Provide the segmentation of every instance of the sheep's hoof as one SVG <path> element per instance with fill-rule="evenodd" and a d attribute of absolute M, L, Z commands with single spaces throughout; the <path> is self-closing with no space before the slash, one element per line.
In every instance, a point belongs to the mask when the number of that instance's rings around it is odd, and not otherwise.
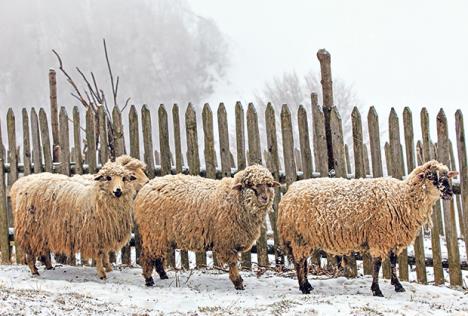
<path fill-rule="evenodd" d="M 36 272 L 32 272 L 32 276 L 35 277 L 40 275 L 38 271 L 34 271 Z"/>
<path fill-rule="evenodd" d="M 401 284 L 396 286 L 395 287 L 395 291 L 398 292 L 406 292 L 406 291 L 402 285 Z"/>
<path fill-rule="evenodd" d="M 313 288 L 309 282 L 308 281 L 304 283 L 305 284 L 300 285 L 300 289 L 303 294 L 310 294 L 311 290 L 313 290 Z"/>
<path fill-rule="evenodd" d="M 103 275 L 98 277 L 102 280 L 108 279 L 107 278 L 107 276 L 105 275 Z"/>
<path fill-rule="evenodd" d="M 145 278 L 145 285 L 148 287 L 154 286 L 154 281 L 152 277 L 148 277 L 150 278 Z"/>
<path fill-rule="evenodd" d="M 163 273 L 159 275 L 161 280 L 168 279 L 168 275 L 165 273 Z"/>
<path fill-rule="evenodd" d="M 55 267 L 51 266 L 46 266 L 46 270 L 55 270 Z"/>
<path fill-rule="evenodd" d="M 376 290 L 371 291 L 373 292 L 373 296 L 381 297 L 385 297 L 384 296 L 380 289 Z"/>
<path fill-rule="evenodd" d="M 245 290 L 243 283 L 239 283 L 241 284 L 235 284 L 235 289 L 238 290 Z"/>

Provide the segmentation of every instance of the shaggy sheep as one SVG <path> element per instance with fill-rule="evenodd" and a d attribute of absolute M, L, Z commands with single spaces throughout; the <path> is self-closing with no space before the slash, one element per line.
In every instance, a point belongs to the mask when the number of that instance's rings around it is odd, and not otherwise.
<path fill-rule="evenodd" d="M 371 289 L 374 296 L 383 296 L 378 284 L 378 276 L 382 259 L 389 255 L 392 269 L 391 282 L 397 292 L 405 291 L 396 275 L 396 256 L 414 240 L 423 224 L 430 221 L 433 205 L 439 198 L 450 199 L 453 194 L 449 179 L 457 173 L 449 170 L 446 166 L 436 161 L 431 161 L 414 169 L 404 181 L 391 178 L 359 179 L 349 180 L 341 178 L 323 178 L 298 181 L 291 185 L 279 204 L 278 219 L 278 228 L 283 248 L 291 257 L 296 269 L 300 290 L 307 295 L 313 288 L 307 280 L 307 258 L 314 249 L 321 249 L 332 255 L 348 255 L 354 252 L 368 252 L 373 258 L 373 281 Z"/>
<path fill-rule="evenodd" d="M 177 248 L 183 250 L 202 251 L 211 250 L 215 251 L 218 261 L 222 264 L 227 263 L 229 267 L 229 275 L 236 289 L 243 289 L 243 282 L 237 267 L 238 253 L 250 250 L 253 244 L 259 236 L 261 226 L 265 218 L 267 210 L 271 208 L 274 195 L 272 188 L 279 185 L 267 169 L 259 165 L 252 165 L 239 172 L 232 178 L 225 178 L 218 180 L 202 178 L 198 176 L 176 175 L 171 175 L 153 179 L 139 192 L 135 200 L 135 218 L 140 230 L 142 242 L 142 251 L 140 262 L 143 268 L 143 274 L 147 286 L 155 285 L 151 274 L 154 266 L 161 279 L 167 278 L 164 268 L 164 257 L 168 251 Z"/>
<path fill-rule="evenodd" d="M 92 184 L 74 180 L 64 175 L 46 173 L 24 177 L 12 185 L 12 204 L 15 222 L 15 239 L 25 254 L 25 259 L 33 275 L 39 275 L 35 263 L 36 257 L 45 255 L 51 252 L 62 253 L 69 256 L 79 251 L 84 258 L 95 258 L 98 276 L 102 279 L 106 278 L 105 269 L 111 270 L 108 255 L 109 251 L 117 251 L 130 240 L 132 222 L 133 200 L 135 193 L 135 185 L 131 183 L 137 178 L 119 163 L 113 162 L 107 162 L 101 169 L 94 179 Z M 49 261 L 47 268 L 51 268 Z"/>

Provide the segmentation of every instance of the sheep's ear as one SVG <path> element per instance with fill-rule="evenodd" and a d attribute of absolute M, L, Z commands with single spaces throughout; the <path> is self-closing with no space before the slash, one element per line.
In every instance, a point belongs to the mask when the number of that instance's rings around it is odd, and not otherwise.
<path fill-rule="evenodd" d="M 417 176 L 419 180 L 423 180 L 425 178 L 425 174 L 423 171 L 421 174 L 420 172 Z"/>
<path fill-rule="evenodd" d="M 101 175 L 97 175 L 94 179 L 95 181 L 99 181 L 102 180 L 103 176 Z"/>
<path fill-rule="evenodd" d="M 459 173 L 456 171 L 449 171 L 447 175 L 449 177 L 447 178 L 452 178 L 458 175 Z"/>
<path fill-rule="evenodd" d="M 236 184 L 231 188 L 234 190 L 238 190 L 239 192 L 242 188 L 242 183 L 238 183 Z"/>

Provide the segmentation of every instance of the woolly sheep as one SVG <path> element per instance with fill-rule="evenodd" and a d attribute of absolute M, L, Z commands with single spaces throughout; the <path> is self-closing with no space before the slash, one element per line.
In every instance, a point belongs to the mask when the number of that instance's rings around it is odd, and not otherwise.
<path fill-rule="evenodd" d="M 108 161 L 94 178 L 93 184 L 87 184 L 82 181 L 78 181 L 64 175 L 46 173 L 23 177 L 21 181 L 15 182 L 12 187 L 12 205 L 14 214 L 15 238 L 18 245 L 25 253 L 25 259 L 33 275 L 39 275 L 35 263 L 36 257 L 46 255 L 50 251 L 70 256 L 79 251 L 84 258 L 95 258 L 98 277 L 102 279 L 106 278 L 105 270 L 111 271 L 108 255 L 109 251 L 117 251 L 130 240 L 132 221 L 133 200 L 135 193 L 135 185 L 131 183 L 136 179 L 131 172 L 118 163 Z"/>
<path fill-rule="evenodd" d="M 184 250 L 200 251 L 213 250 L 220 264 L 228 263 L 229 267 L 229 276 L 236 289 L 243 290 L 243 282 L 237 267 L 238 253 L 250 250 L 253 244 L 259 236 L 261 227 L 265 218 L 267 210 L 271 208 L 274 192 L 272 188 L 279 185 L 267 169 L 259 165 L 252 165 L 239 172 L 232 178 L 225 178 L 218 180 L 202 178 L 198 176 L 176 175 L 171 175 L 153 179 L 139 192 L 135 200 L 135 219 L 139 227 L 142 243 L 142 251 L 140 262 L 143 268 L 143 275 L 147 286 L 154 285 L 152 274 L 154 265 L 161 279 L 167 278 L 164 268 L 164 257 L 169 250 L 177 248 Z"/>
<path fill-rule="evenodd" d="M 457 174 L 435 160 L 414 169 L 404 181 L 392 178 L 361 179 L 349 180 L 341 178 L 324 178 L 304 180 L 292 184 L 279 203 L 278 218 L 278 229 L 283 247 L 294 263 L 301 292 L 308 294 L 313 288 L 307 280 L 307 257 L 316 249 L 321 249 L 332 255 L 348 255 L 354 252 L 369 252 L 373 259 L 373 280 L 371 289 L 374 296 L 383 296 L 378 283 L 378 275 L 382 260 L 389 255 L 392 269 L 391 282 L 397 292 L 405 291 L 396 275 L 396 256 L 416 238 L 423 224 L 430 221 L 433 205 L 439 198 L 450 199 L 453 194 L 449 179 Z"/>

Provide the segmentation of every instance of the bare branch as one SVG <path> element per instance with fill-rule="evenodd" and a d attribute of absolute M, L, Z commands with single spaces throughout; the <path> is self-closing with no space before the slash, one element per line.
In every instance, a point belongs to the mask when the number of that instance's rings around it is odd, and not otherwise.
<path fill-rule="evenodd" d="M 127 99 L 124 106 L 121 111 L 122 113 L 128 105 L 130 100 L 132 99 L 130 97 L 128 98 Z"/>
<path fill-rule="evenodd" d="M 59 68 L 61 71 L 66 77 L 68 82 L 71 84 L 75 91 L 76 91 L 78 100 L 86 107 L 90 106 L 89 105 L 83 97 L 78 88 L 71 77 L 70 76 L 65 70 L 63 67 L 63 63 L 61 58 L 57 52 L 53 49 L 52 50 L 52 51 L 56 56 L 58 60 L 59 64 Z"/>
<path fill-rule="evenodd" d="M 105 52 L 105 56 L 108 67 L 111 83 L 114 100 L 114 106 L 116 106 L 117 105 L 116 94 L 114 83 L 114 80 L 112 72 L 108 55 L 108 53 L 105 39 L 103 39 L 104 50 Z"/>

